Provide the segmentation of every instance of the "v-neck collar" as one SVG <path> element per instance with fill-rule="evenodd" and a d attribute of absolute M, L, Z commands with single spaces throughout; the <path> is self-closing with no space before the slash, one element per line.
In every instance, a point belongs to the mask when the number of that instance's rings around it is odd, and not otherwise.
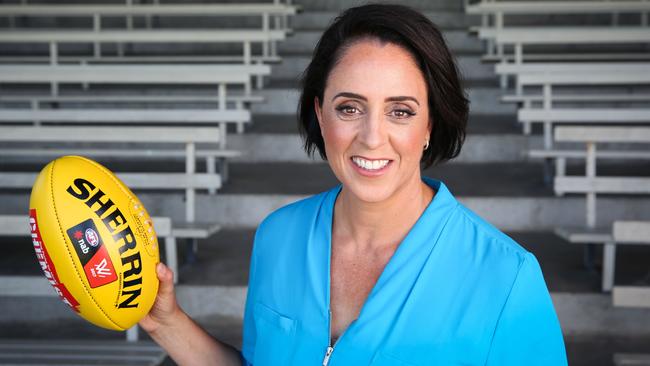
<path fill-rule="evenodd" d="M 352 321 L 339 337 L 337 343 L 343 339 L 345 335 L 353 332 L 358 324 L 363 322 L 368 312 L 380 311 L 385 304 L 374 305 L 378 295 L 391 279 L 404 272 L 405 266 L 415 276 L 414 281 L 436 244 L 439 236 L 453 208 L 458 204 L 445 185 L 440 181 L 426 177 L 422 177 L 423 181 L 435 191 L 434 196 L 416 222 L 399 245 L 385 266 L 361 308 L 358 317 Z M 327 261 L 324 273 L 325 284 L 324 289 L 326 293 L 324 297 L 325 301 L 324 308 L 328 321 L 328 325 L 331 329 L 331 315 L 330 310 L 332 235 L 335 202 L 343 187 L 339 185 L 333 189 L 329 191 L 322 208 L 322 220 L 319 220 L 320 232 L 323 236 L 323 244 L 327 246 Z M 403 286 L 409 286 L 413 284 L 406 282 Z"/>

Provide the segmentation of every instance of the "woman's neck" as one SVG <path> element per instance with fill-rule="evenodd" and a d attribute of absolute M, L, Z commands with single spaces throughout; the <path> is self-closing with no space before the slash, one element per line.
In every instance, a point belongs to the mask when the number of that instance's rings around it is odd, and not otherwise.
<path fill-rule="evenodd" d="M 397 246 L 406 235 L 424 211 L 434 195 L 434 191 L 420 179 L 419 174 L 416 179 L 411 180 L 409 184 L 401 187 L 389 198 L 380 202 L 369 202 L 361 200 L 350 192 L 344 187 L 335 204 L 334 223 L 334 235 L 338 238 L 337 242 L 355 246 L 359 251 L 366 252 L 370 250 L 379 250 Z"/>

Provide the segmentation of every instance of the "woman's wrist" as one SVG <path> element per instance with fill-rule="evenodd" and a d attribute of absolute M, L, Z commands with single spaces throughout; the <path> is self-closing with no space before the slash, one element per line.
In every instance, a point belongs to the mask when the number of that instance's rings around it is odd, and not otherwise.
<path fill-rule="evenodd" d="M 189 317 L 177 304 L 172 311 L 166 319 L 161 321 L 158 321 L 155 327 L 147 332 L 152 338 L 156 340 L 160 339 L 171 338 L 170 336 L 183 334 L 179 332 L 183 327 L 184 323 L 191 322 Z"/>

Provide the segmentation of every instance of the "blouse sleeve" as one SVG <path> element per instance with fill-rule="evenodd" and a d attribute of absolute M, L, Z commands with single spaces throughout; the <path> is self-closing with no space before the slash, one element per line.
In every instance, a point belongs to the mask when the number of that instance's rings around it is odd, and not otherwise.
<path fill-rule="evenodd" d="M 501 312 L 493 337 L 487 361 L 485 366 L 534 365 L 567 365 L 566 353 L 560 325 L 556 314 L 537 259 L 531 253 L 527 253 L 524 258 L 507 300 Z"/>

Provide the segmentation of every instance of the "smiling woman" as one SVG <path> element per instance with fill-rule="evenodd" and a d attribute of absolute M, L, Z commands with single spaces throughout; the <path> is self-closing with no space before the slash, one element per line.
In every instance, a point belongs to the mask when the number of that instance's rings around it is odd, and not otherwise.
<path fill-rule="evenodd" d="M 421 169 L 457 157 L 464 140 L 469 107 L 453 57 L 437 27 L 416 10 L 401 6 L 376 4 L 352 8 L 340 15 L 323 34 L 303 75 L 298 119 L 308 155 L 317 152 L 326 160 L 342 185 L 274 212 L 260 225 L 256 236 L 245 317 L 243 357 L 254 365 L 290 364 L 367 365 L 565 365 L 566 359 L 561 330 L 537 260 L 517 243 L 458 203 L 442 182 L 421 177 Z M 294 327 L 269 329 L 253 309 L 262 305 L 280 319 L 294 322 Z M 265 346 L 275 341 L 272 350 Z"/>
<path fill-rule="evenodd" d="M 458 202 L 442 182 L 422 177 L 422 168 L 452 159 L 459 154 L 465 135 L 469 106 L 452 56 L 436 26 L 416 10 L 396 5 L 367 5 L 346 10 L 325 31 L 303 76 L 298 118 L 308 155 L 317 152 L 326 160 L 341 184 L 333 189 L 276 210 L 259 225 L 255 238 L 244 318 L 242 355 L 205 334 L 175 304 L 169 271 L 160 270 L 161 290 L 153 312 L 141 325 L 181 364 L 238 364 L 269 365 L 500 365 L 567 365 L 561 328 L 536 257 Z"/>
<path fill-rule="evenodd" d="M 329 74 L 327 85 L 322 96 L 314 96 L 313 109 L 317 117 L 319 129 L 323 137 L 325 154 L 333 171 L 345 188 L 344 195 L 349 190 L 365 202 L 381 202 L 396 196 L 400 192 L 411 192 L 419 186 L 426 187 L 421 181 L 419 164 L 431 133 L 426 84 L 412 56 L 403 48 L 391 43 L 382 43 L 379 39 L 365 38 L 357 41 L 346 50 Z"/>

